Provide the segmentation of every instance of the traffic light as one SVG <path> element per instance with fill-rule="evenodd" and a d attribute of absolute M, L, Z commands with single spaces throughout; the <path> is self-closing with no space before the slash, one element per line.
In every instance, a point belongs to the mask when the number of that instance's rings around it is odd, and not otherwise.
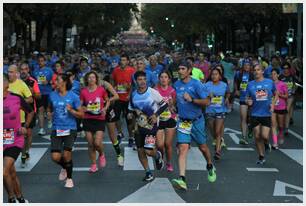
<path fill-rule="evenodd" d="M 294 29 L 290 28 L 289 28 L 287 33 L 286 31 L 287 37 L 286 35 L 287 43 L 292 43 L 294 39 Z"/>

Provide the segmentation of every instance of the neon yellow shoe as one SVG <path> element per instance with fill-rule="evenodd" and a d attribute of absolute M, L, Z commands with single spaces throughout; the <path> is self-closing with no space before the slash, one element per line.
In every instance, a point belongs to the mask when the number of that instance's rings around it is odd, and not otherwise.
<path fill-rule="evenodd" d="M 172 179 L 172 181 L 171 181 L 174 188 L 178 189 L 182 189 L 186 191 L 187 189 L 187 185 L 185 181 L 184 181 L 180 178 L 176 179 Z"/>
<path fill-rule="evenodd" d="M 216 176 L 216 171 L 215 167 L 212 167 L 212 168 L 208 170 L 208 181 L 212 183 L 216 181 L 217 175 Z"/>

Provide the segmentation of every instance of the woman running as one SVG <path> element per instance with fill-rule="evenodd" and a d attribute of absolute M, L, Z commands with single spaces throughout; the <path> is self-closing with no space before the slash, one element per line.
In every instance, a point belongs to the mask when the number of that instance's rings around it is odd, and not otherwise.
<path fill-rule="evenodd" d="M 175 109 L 176 101 L 176 93 L 172 86 L 170 86 L 171 78 L 169 73 L 165 71 L 164 71 L 159 74 L 159 85 L 157 85 L 156 89 L 160 94 L 165 102 L 169 104 L 169 108 L 160 115 L 159 127 L 158 128 L 157 136 L 156 136 L 158 140 L 157 143 L 157 147 L 158 149 L 162 154 L 163 157 L 166 149 L 166 160 L 167 158 L 166 168 L 168 172 L 172 172 L 173 171 L 173 167 L 171 163 L 172 155 L 172 144 L 176 129 L 176 113 Z"/>
<path fill-rule="evenodd" d="M 99 86 L 99 79 L 98 74 L 94 71 L 89 71 L 85 76 L 84 81 L 86 87 L 82 89 L 80 97 L 81 104 L 85 113 L 83 124 L 83 128 L 86 134 L 86 138 L 88 143 L 88 148 L 89 156 L 91 160 L 91 166 L 89 172 L 95 173 L 98 169 L 96 163 L 96 150 L 99 154 L 99 164 L 100 168 L 106 167 L 106 161 L 102 141 L 103 143 L 103 139 L 105 128 L 105 119 L 106 111 L 109 106 L 109 99 L 107 93 L 103 87 Z"/>
<path fill-rule="evenodd" d="M 248 127 L 247 123 L 248 111 L 249 109 L 247 104 L 246 103 L 246 90 L 247 86 L 250 81 L 254 80 L 254 76 L 250 70 L 251 70 L 251 62 L 246 59 L 242 61 L 243 68 L 241 72 L 240 70 L 235 79 L 235 84 L 236 96 L 239 96 L 240 104 L 240 123 L 242 134 L 242 138 L 240 138 L 239 144 L 246 145 L 248 144 L 247 138 L 247 133 Z"/>
<path fill-rule="evenodd" d="M 70 188 L 74 187 L 74 184 L 72 178 L 73 163 L 72 160 L 72 149 L 77 133 L 77 127 L 76 118 L 83 118 L 84 114 L 82 110 L 79 98 L 75 93 L 71 91 L 72 86 L 69 75 L 64 74 L 59 74 L 57 77 L 57 82 L 56 84 L 57 90 L 51 93 L 50 94 L 50 99 L 48 107 L 48 116 L 52 111 L 52 121 L 51 144 L 51 156 L 53 161 L 63 167 L 58 178 L 62 181 L 66 179 L 65 187 Z M 64 151 L 62 154 L 62 149 Z"/>
<path fill-rule="evenodd" d="M 204 85 L 210 97 L 210 103 L 206 109 L 206 114 L 208 118 L 208 122 L 209 126 L 212 136 L 216 138 L 216 143 L 214 159 L 218 161 L 221 157 L 221 140 L 222 132 L 224 129 L 224 120 L 226 115 L 227 109 L 229 106 L 229 101 L 230 93 L 228 85 L 222 81 L 222 74 L 219 69 L 215 68 L 211 70 L 211 80 Z"/>
<path fill-rule="evenodd" d="M 285 135 L 288 136 L 288 131 L 290 120 L 291 119 L 293 115 L 294 103 L 294 95 L 295 95 L 297 79 L 291 74 L 290 67 L 291 67 L 289 63 L 284 63 L 283 68 L 283 72 L 280 76 L 279 79 L 285 83 L 287 84 L 288 91 L 287 108 L 288 113 L 287 113 L 285 121 Z M 283 143 L 283 139 L 280 139 L 280 143 Z"/>
<path fill-rule="evenodd" d="M 3 74 L 3 177 L 4 187 L 7 192 L 8 198 L 8 203 L 28 203 L 28 200 L 24 199 L 22 194 L 20 182 L 16 172 L 15 163 L 24 146 L 24 137 L 27 133 L 27 129 L 30 125 L 34 114 L 30 105 L 28 105 L 22 97 L 8 91 L 9 87 L 9 82 L 7 74 Z M 20 113 L 20 109 L 27 113 L 25 126 L 21 126 Z"/>
<path fill-rule="evenodd" d="M 276 88 L 275 97 L 275 103 L 274 110 L 272 114 L 272 138 L 273 142 L 272 149 L 278 149 L 278 137 L 281 144 L 283 143 L 284 139 L 283 134 L 283 130 L 285 126 L 285 119 L 287 112 L 287 104 L 286 106 L 288 95 L 288 90 L 287 86 L 284 82 L 280 81 L 279 80 L 279 70 L 275 69 L 272 69 L 272 79 L 274 82 Z M 278 130 L 278 135 L 277 133 Z"/>

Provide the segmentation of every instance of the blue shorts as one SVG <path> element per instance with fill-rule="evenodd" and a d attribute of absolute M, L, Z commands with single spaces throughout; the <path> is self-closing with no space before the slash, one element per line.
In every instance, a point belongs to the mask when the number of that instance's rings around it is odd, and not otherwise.
<path fill-rule="evenodd" d="M 180 144 L 190 144 L 192 138 L 198 145 L 205 144 L 206 144 L 207 139 L 207 135 L 205 129 L 205 120 L 203 116 L 200 117 L 200 118 L 192 122 L 192 124 L 191 133 L 189 134 L 184 133 L 179 130 L 179 124 L 183 121 L 179 119 L 177 125 L 177 143 Z"/>

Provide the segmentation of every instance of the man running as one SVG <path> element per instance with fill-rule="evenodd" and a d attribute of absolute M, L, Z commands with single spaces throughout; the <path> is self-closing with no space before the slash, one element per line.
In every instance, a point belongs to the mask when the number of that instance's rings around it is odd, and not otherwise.
<path fill-rule="evenodd" d="M 137 90 L 132 93 L 129 105 L 129 111 L 128 118 L 131 119 L 133 115 L 137 117 L 136 118 L 138 129 L 137 135 L 135 135 L 135 140 L 139 159 L 146 173 L 143 181 L 149 181 L 153 180 L 153 176 L 150 170 L 148 162 L 147 155 L 155 158 L 156 166 L 157 170 L 163 169 L 164 164 L 161 152 L 156 150 L 156 136 L 158 129 L 159 116 L 168 108 L 168 104 L 164 102 L 162 96 L 155 90 L 151 88 L 146 86 L 146 73 L 142 71 L 136 71 L 135 76 L 137 83 Z"/>
<path fill-rule="evenodd" d="M 247 90 L 247 97 L 248 97 L 246 101 L 249 106 L 252 106 L 251 117 L 251 127 L 253 130 L 253 134 L 255 138 L 255 141 L 259 157 L 257 164 L 263 165 L 265 162 L 265 143 L 269 142 L 269 138 L 271 125 L 271 111 L 273 111 L 273 106 L 272 100 L 273 94 L 275 90 L 275 86 L 272 80 L 264 78 L 264 69 L 259 63 L 254 66 L 254 70 L 255 80 L 248 83 Z"/>
<path fill-rule="evenodd" d="M 200 81 L 191 78 L 192 65 L 184 61 L 179 65 L 179 71 L 180 79 L 174 85 L 177 95 L 177 105 L 179 120 L 178 118 L 177 131 L 177 142 L 179 153 L 178 161 L 179 167 L 179 178 L 172 180 L 172 183 L 175 188 L 187 190 L 186 177 L 185 175 L 186 171 L 186 161 L 187 155 L 192 139 L 197 143 L 200 150 L 207 161 L 208 179 L 210 182 L 214 182 L 216 179 L 216 174 L 215 169 L 212 163 L 210 151 L 206 143 L 207 137 L 205 130 L 205 121 L 202 112 L 202 107 L 209 105 L 208 93 L 202 89 L 204 88 Z"/>

